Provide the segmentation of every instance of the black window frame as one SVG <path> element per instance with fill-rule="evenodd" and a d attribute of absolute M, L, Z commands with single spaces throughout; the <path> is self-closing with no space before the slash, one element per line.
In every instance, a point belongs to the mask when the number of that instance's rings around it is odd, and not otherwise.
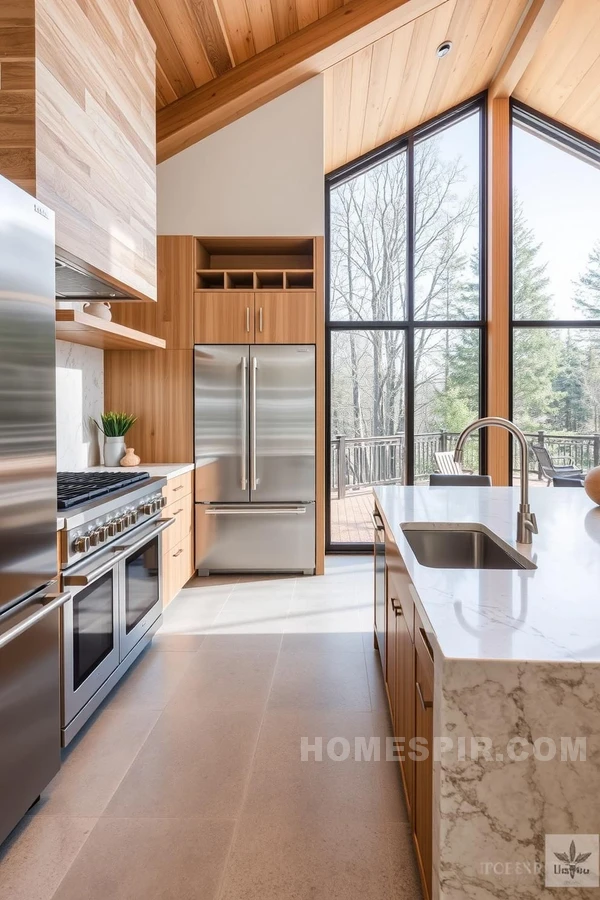
<path fill-rule="evenodd" d="M 510 237 L 509 305 L 510 326 L 509 339 L 509 408 L 511 421 L 514 421 L 514 342 L 515 330 L 522 328 L 538 328 L 547 330 L 572 329 L 600 329 L 600 319 L 579 319 L 575 320 L 559 319 L 540 319 L 528 320 L 515 318 L 513 282 L 514 265 L 513 222 L 514 198 L 514 181 L 513 176 L 514 160 L 512 136 L 515 123 L 536 135 L 540 136 L 566 152 L 576 156 L 591 160 L 600 168 L 600 144 L 576 131 L 517 100 L 510 99 L 510 148 L 509 169 Z M 509 483 L 513 485 L 514 459 L 514 448 L 511 440 L 509 458 Z"/>
<path fill-rule="evenodd" d="M 487 155 L 487 92 L 483 92 L 397 138 L 326 175 L 325 180 L 325 437 L 326 444 L 325 461 L 326 496 L 325 511 L 326 552 L 345 553 L 372 552 L 373 542 L 353 543 L 331 542 L 331 335 L 336 331 L 401 330 L 405 332 L 405 381 L 406 391 L 405 414 L 405 485 L 414 485 L 414 332 L 420 329 L 478 329 L 480 344 L 479 416 L 486 415 L 487 389 L 487 215 L 488 178 Z M 413 257 L 414 251 L 414 149 L 417 142 L 438 133 L 475 113 L 479 113 L 479 238 L 480 260 L 479 275 L 480 297 L 479 317 L 472 320 L 415 320 Z M 402 320 L 369 321 L 365 320 L 332 320 L 331 315 L 331 301 L 330 288 L 331 264 L 330 194 L 333 189 L 402 152 L 406 152 L 407 177 L 406 318 Z M 486 473 L 486 434 L 484 430 L 480 434 L 480 472 Z"/>

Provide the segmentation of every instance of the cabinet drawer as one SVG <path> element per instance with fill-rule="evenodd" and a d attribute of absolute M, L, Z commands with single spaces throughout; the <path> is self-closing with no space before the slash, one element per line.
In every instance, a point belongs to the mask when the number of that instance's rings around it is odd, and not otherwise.
<path fill-rule="evenodd" d="M 167 506 L 180 499 L 192 493 L 192 484 L 193 472 L 191 471 L 174 478 L 169 479 L 164 487 L 162 492 L 167 501 Z"/>
<path fill-rule="evenodd" d="M 177 499 L 172 503 L 165 507 L 162 514 L 163 518 L 171 518 L 175 520 L 173 524 L 163 532 L 163 551 L 166 552 L 189 536 L 191 540 L 193 505 L 191 494 L 181 498 Z"/>
<path fill-rule="evenodd" d="M 163 553 L 162 568 L 163 607 L 169 604 L 184 586 L 193 573 L 192 562 L 192 539 L 190 534 L 186 538 Z"/>
<path fill-rule="evenodd" d="M 402 571 L 402 567 L 398 564 L 388 569 L 388 590 L 392 595 L 396 603 L 400 605 L 407 628 L 412 640 L 414 629 L 414 621 L 415 609 L 413 601 L 409 591 L 409 578 L 407 573 Z"/>

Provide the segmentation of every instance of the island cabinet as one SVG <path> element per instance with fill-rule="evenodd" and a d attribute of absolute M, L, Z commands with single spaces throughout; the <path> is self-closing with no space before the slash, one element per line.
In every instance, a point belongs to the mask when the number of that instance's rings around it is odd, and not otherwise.
<path fill-rule="evenodd" d="M 434 661 L 432 648 L 411 594 L 411 582 L 401 555 L 392 536 L 386 528 L 385 534 L 386 590 L 386 648 L 387 662 L 385 676 L 389 703 L 406 801 L 424 889 L 427 898 L 432 897 L 432 888 L 433 724 L 433 703 Z"/>
<path fill-rule="evenodd" d="M 156 301 L 156 195 L 155 44 L 133 0 L 106 0 L 91 3 L 74 0 L 12 0 L 0 8 L 0 173 L 25 189 L 55 212 L 57 256 L 101 276 L 138 299 Z"/>

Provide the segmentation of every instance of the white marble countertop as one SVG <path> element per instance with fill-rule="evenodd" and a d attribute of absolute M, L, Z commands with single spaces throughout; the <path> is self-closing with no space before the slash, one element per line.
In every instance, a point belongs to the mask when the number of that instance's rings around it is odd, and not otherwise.
<path fill-rule="evenodd" d="M 382 486 L 374 490 L 386 524 L 393 534 L 439 648 L 446 658 L 481 660 L 600 662 L 600 510 L 582 490 L 542 488 L 531 489 L 530 504 L 537 517 L 539 530 L 531 545 L 515 544 L 519 488 L 446 488 Z M 538 566 L 532 570 L 474 570 L 429 568 L 418 563 L 401 530 L 402 522 L 458 522 L 483 524 Z"/>

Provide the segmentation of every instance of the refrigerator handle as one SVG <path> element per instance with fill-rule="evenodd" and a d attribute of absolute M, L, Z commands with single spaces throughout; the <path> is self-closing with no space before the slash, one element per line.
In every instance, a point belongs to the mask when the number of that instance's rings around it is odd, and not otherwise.
<path fill-rule="evenodd" d="M 248 392 L 247 375 L 248 363 L 246 355 L 241 357 L 241 424 L 242 445 L 241 454 L 241 489 L 246 490 L 248 485 L 247 472 L 247 462 L 248 448 L 247 444 L 248 422 L 248 410 L 247 406 L 248 400 Z"/>
<path fill-rule="evenodd" d="M 256 467 L 257 452 L 256 423 L 257 419 L 256 410 L 257 388 L 257 374 L 258 362 L 257 358 L 253 356 L 250 376 L 251 408 L 251 441 L 250 460 L 251 482 L 251 490 L 256 492 L 258 485 L 258 481 Z"/>

